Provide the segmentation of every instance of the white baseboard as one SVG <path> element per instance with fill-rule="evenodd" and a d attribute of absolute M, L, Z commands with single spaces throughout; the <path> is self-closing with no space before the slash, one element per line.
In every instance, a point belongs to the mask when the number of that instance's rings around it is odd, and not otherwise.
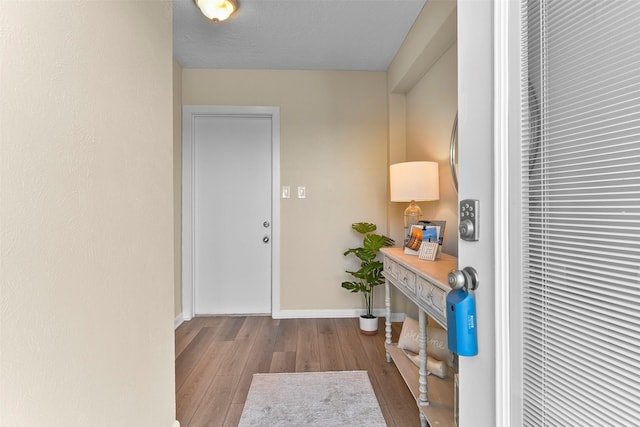
<path fill-rule="evenodd" d="M 402 322 L 405 320 L 406 316 L 406 314 L 404 313 L 392 313 L 391 316 L 391 321 L 394 322 Z"/>
<path fill-rule="evenodd" d="M 313 318 L 351 318 L 358 317 L 363 314 L 363 310 L 345 309 L 340 310 L 282 310 L 277 313 L 272 314 L 272 318 L 277 319 Z M 391 322 L 403 322 L 407 314 L 404 313 L 391 313 Z M 190 320 L 183 317 L 181 312 L 174 320 L 174 331 L 183 323 Z M 373 315 L 380 317 L 386 317 L 386 309 L 373 309 Z"/>
<path fill-rule="evenodd" d="M 178 328 L 185 320 L 182 313 L 180 313 L 174 320 L 174 330 Z M 179 427 L 179 423 L 178 426 L 176 427 Z"/>
<path fill-rule="evenodd" d="M 179 421 L 175 420 L 177 421 L 175 421 L 172 423 L 172 427 L 180 427 L 180 425 Z"/>
<path fill-rule="evenodd" d="M 358 317 L 363 314 L 363 310 L 359 309 L 343 309 L 339 310 L 281 310 L 277 313 L 273 313 L 272 316 L 275 319 L 310 318 L 349 318 Z M 399 322 L 403 321 L 405 317 L 405 313 L 392 313 L 391 318 L 392 322 Z M 373 315 L 380 317 L 386 317 L 386 309 L 373 309 Z"/>

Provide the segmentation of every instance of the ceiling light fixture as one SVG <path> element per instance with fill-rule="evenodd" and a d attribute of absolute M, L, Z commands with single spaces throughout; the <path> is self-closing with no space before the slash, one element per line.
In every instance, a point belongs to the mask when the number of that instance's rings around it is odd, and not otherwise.
<path fill-rule="evenodd" d="M 215 22 L 220 22 L 229 18 L 237 9 L 237 5 L 236 0 L 194 0 L 194 1 L 206 17 Z"/>

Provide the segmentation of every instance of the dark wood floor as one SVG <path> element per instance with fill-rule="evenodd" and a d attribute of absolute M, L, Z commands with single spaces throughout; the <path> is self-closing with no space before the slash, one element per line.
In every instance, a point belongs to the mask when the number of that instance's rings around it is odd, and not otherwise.
<path fill-rule="evenodd" d="M 418 413 L 415 402 L 394 365 L 386 362 L 384 348 L 384 319 L 380 319 L 380 333 L 375 336 L 364 336 L 358 332 L 358 319 L 289 319 L 275 320 L 268 317 L 201 317 L 182 324 L 175 332 L 176 354 L 176 389 L 177 417 L 182 427 L 197 426 L 237 426 L 252 378 L 253 373 L 353 370 L 367 370 L 387 424 L 393 427 L 411 427 L 420 425 Z M 401 324 L 394 324 L 394 342 L 397 338 Z"/>

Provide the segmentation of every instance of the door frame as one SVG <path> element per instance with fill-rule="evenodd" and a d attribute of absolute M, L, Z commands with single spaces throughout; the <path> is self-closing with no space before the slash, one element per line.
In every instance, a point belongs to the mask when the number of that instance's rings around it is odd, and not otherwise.
<path fill-rule="evenodd" d="M 522 47 L 521 42 L 521 2 L 512 0 L 496 0 L 493 4 L 493 54 L 494 145 L 495 261 L 495 329 L 496 427 L 507 427 L 521 424 L 522 406 L 522 323 L 521 319 L 522 295 L 522 239 L 521 235 L 522 221 L 521 112 Z"/>
<path fill-rule="evenodd" d="M 195 159 L 193 123 L 196 118 L 205 116 L 252 117 L 270 118 L 272 124 L 271 147 L 271 176 L 271 297 L 271 312 L 273 316 L 280 312 L 280 158 L 280 107 L 274 106 L 222 106 L 200 105 L 184 105 L 183 110 L 182 174 L 182 316 L 185 321 L 191 320 L 194 315 L 195 300 L 194 283 L 194 270 L 195 266 L 194 247 L 195 242 L 194 235 L 194 190 Z"/>
<path fill-rule="evenodd" d="M 510 341 L 511 337 L 510 326 L 510 283 L 511 244 L 509 227 L 511 223 L 510 200 L 510 192 L 519 187 L 510 183 L 512 171 L 510 158 L 519 147 L 509 151 L 510 128 L 512 97 L 510 65 L 512 59 L 509 36 L 512 30 L 509 13 L 515 9 L 508 0 L 499 0 L 494 3 L 494 48 L 494 95 L 494 192 L 495 214 L 494 221 L 495 235 L 495 349 L 496 401 L 496 426 L 509 427 L 511 420 L 511 385 L 510 372 L 511 368 Z"/>

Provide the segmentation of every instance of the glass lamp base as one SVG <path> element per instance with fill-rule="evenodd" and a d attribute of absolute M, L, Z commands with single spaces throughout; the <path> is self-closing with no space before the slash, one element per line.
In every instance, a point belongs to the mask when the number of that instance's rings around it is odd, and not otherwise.
<path fill-rule="evenodd" d="M 405 245 L 409 240 L 412 225 L 418 225 L 418 222 L 422 216 L 422 212 L 419 206 L 414 202 L 416 201 L 411 201 L 410 205 L 405 209 L 404 214 L 404 227 L 405 237 L 404 241 Z"/>

